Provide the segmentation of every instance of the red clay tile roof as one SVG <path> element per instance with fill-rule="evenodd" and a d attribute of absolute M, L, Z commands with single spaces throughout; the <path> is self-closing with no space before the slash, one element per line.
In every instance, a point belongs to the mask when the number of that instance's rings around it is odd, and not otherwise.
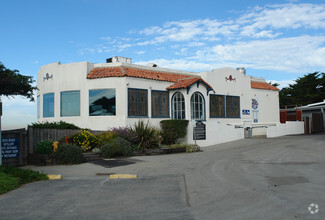
<path fill-rule="evenodd" d="M 122 67 L 101 67 L 95 68 L 88 74 L 87 78 L 90 79 L 102 78 L 111 77 L 124 77 L 124 76 L 140 78 L 150 79 L 162 81 L 176 82 L 180 79 L 189 77 L 189 75 L 185 75 L 173 73 L 164 72 L 156 71 L 141 69 L 126 67 L 120 66 Z"/>
<path fill-rule="evenodd" d="M 271 85 L 265 82 L 257 82 L 251 81 L 251 88 L 257 89 L 272 90 L 279 91 L 279 89 L 274 86 Z"/>
<path fill-rule="evenodd" d="M 188 88 L 186 87 L 190 86 L 198 81 L 200 81 L 204 84 L 209 88 L 212 89 L 212 87 L 202 79 L 198 77 L 193 77 L 189 78 L 186 78 L 178 80 L 179 81 L 174 84 L 168 87 L 167 90 L 179 89 Z"/>
<path fill-rule="evenodd" d="M 132 77 L 164 81 L 172 82 L 176 83 L 167 88 L 168 90 L 186 88 L 196 82 L 200 80 L 208 87 L 212 90 L 212 87 L 202 79 L 200 77 L 182 74 L 173 73 L 157 71 L 140 69 L 121 66 L 119 67 L 99 67 L 95 68 L 88 74 L 87 79 L 93 79 L 111 77 Z"/>

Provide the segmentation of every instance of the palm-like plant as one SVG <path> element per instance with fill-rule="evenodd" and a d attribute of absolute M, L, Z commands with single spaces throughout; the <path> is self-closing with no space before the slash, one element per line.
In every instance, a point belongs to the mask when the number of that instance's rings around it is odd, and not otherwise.
<path fill-rule="evenodd" d="M 131 131 L 136 135 L 137 139 L 137 141 L 141 149 L 155 148 L 158 147 L 158 132 L 159 132 L 157 128 L 150 126 L 149 122 L 148 120 L 146 124 L 144 121 L 141 120 L 137 122 L 131 127 Z"/>

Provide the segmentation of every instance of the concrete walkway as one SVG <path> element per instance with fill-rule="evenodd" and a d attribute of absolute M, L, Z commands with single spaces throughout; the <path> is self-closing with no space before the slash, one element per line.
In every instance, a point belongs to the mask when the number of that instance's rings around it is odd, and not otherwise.
<path fill-rule="evenodd" d="M 90 218 L 99 219 L 325 219 L 325 135 L 316 135 L 306 136 L 302 135 L 268 139 L 247 139 L 205 148 L 199 153 L 150 156 L 142 156 L 116 160 L 109 160 L 100 164 L 99 162 L 68 166 L 26 167 L 49 174 L 61 174 L 63 179 L 29 184 L 0 197 L 0 216 L 6 216 L 6 219 L 32 219 L 39 218 L 86 219 Z M 111 180 L 107 178 L 110 173 L 138 174 L 138 180 Z M 318 205 L 318 213 L 315 209 L 313 203 Z M 315 214 L 310 213 L 308 206 Z"/>

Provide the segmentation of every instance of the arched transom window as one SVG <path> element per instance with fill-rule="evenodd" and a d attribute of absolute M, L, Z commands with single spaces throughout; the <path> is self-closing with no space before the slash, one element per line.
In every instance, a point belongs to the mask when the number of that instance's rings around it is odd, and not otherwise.
<path fill-rule="evenodd" d="M 178 92 L 174 94 L 172 100 L 172 113 L 173 119 L 185 119 L 185 103 L 183 94 L 179 92 Z"/>
<path fill-rule="evenodd" d="M 191 102 L 190 100 L 191 106 L 191 119 L 202 120 L 206 119 L 205 118 L 205 102 L 203 97 L 201 93 L 197 92 L 195 92 L 191 97 Z"/>

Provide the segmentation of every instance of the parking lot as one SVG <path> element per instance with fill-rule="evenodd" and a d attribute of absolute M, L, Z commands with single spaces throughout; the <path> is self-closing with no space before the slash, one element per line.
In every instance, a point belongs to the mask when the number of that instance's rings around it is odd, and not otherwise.
<path fill-rule="evenodd" d="M 150 156 L 143 156 L 68 166 L 27 167 L 50 174 L 61 174 L 64 179 L 39 182 L 26 185 L 16 190 L 0 196 L 0 217 L 6 219 L 125 219 L 325 219 L 325 134 L 304 136 L 289 136 L 271 139 L 247 139 L 204 148 L 202 152 L 197 153 Z M 113 173 L 130 174 L 137 174 L 139 179 L 120 179 L 114 180 L 108 179 L 108 175 Z"/>

